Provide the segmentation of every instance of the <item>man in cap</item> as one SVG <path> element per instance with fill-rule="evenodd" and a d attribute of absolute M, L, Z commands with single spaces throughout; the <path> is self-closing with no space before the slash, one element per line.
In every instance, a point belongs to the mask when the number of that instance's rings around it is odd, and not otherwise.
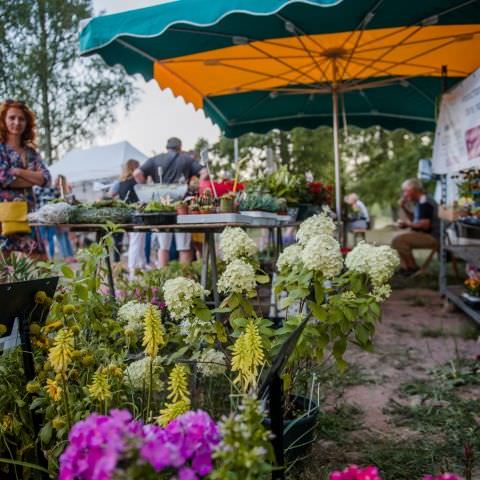
<path fill-rule="evenodd" d="M 175 137 L 170 137 L 167 142 L 167 152 L 160 154 L 149 159 L 133 173 L 137 183 L 146 183 L 147 178 L 150 177 L 154 183 L 188 183 L 192 176 L 197 176 L 201 178 L 207 175 L 206 169 L 190 156 L 186 153 L 182 152 L 182 145 L 181 140 Z M 176 248 L 179 252 L 179 258 L 181 263 L 190 263 L 192 259 L 191 248 L 191 233 L 177 233 L 175 235 Z M 173 234 L 169 233 L 159 233 L 155 235 L 159 243 L 158 257 L 160 266 L 164 266 L 168 264 L 169 258 L 169 252 Z"/>

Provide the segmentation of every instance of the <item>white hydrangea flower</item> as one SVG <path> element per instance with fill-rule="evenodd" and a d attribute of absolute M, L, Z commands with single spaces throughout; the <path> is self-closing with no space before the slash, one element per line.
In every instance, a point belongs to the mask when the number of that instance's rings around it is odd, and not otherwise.
<path fill-rule="evenodd" d="M 185 337 L 187 342 L 191 343 L 195 341 L 201 333 L 207 331 L 212 325 L 212 321 L 205 321 L 197 317 L 193 318 L 185 318 L 180 322 L 179 327 L 180 334 Z"/>
<path fill-rule="evenodd" d="M 257 253 L 257 247 L 255 243 L 243 229 L 236 227 L 226 227 L 220 236 L 220 247 L 223 253 L 223 258 L 227 263 L 233 261 L 234 259 L 249 258 L 255 257 Z"/>
<path fill-rule="evenodd" d="M 304 221 L 300 226 L 296 236 L 298 242 L 302 245 L 306 245 L 311 238 L 321 235 L 333 236 L 336 229 L 335 223 L 329 215 L 329 209 L 324 209 L 321 213 L 313 216 Z"/>
<path fill-rule="evenodd" d="M 167 280 L 164 284 L 163 288 L 163 292 L 166 305 L 172 317 L 176 319 L 180 319 L 188 317 L 191 314 L 191 310 L 193 306 L 193 301 L 197 299 L 202 299 L 209 294 L 197 281 L 183 277 L 178 277 L 176 278 Z"/>
<path fill-rule="evenodd" d="M 226 358 L 223 352 L 214 349 L 210 349 L 201 353 L 197 365 L 198 371 L 203 375 L 207 377 L 211 377 L 223 375 L 226 370 L 227 364 Z"/>
<path fill-rule="evenodd" d="M 343 266 L 343 258 L 340 250 L 340 246 L 337 240 L 331 236 L 322 234 L 320 234 L 309 240 L 302 252 L 301 259 L 306 268 L 310 270 L 322 273 L 326 279 L 333 278 L 341 273 Z"/>
<path fill-rule="evenodd" d="M 239 259 L 236 259 L 229 263 L 217 284 L 218 291 L 225 294 L 236 293 L 243 293 L 255 290 L 256 286 L 255 272 L 253 266 Z"/>
<path fill-rule="evenodd" d="M 124 330 L 132 330 L 136 335 L 141 335 L 143 331 L 144 319 L 145 314 L 148 304 L 135 301 L 129 301 L 120 307 L 117 314 L 117 318 L 120 322 L 124 324 Z"/>
<path fill-rule="evenodd" d="M 382 302 L 389 298 L 391 294 L 392 290 L 390 286 L 391 285 L 385 284 L 383 285 L 375 286 L 372 291 L 371 296 L 378 302 Z"/>
<path fill-rule="evenodd" d="M 383 285 L 389 281 L 400 264 L 398 254 L 395 250 L 388 246 L 376 246 L 368 244 L 364 242 L 360 242 L 347 256 L 346 261 L 346 267 L 357 272 L 367 274 L 371 280 L 372 284 L 376 287 Z"/>
<path fill-rule="evenodd" d="M 352 291 L 351 290 L 347 290 L 347 291 L 341 293 L 340 297 L 342 301 L 347 302 L 348 304 L 348 302 L 356 300 L 357 298 L 356 294 Z"/>
<path fill-rule="evenodd" d="M 285 248 L 278 258 L 277 263 L 277 268 L 279 272 L 285 271 L 298 264 L 301 260 L 301 256 L 303 249 L 301 245 L 297 244 L 293 244 Z"/>
<path fill-rule="evenodd" d="M 141 359 L 133 362 L 128 365 L 124 372 L 124 378 L 127 385 L 131 385 L 134 390 L 142 390 L 148 386 L 150 371 L 150 357 L 145 357 Z M 154 391 L 162 391 L 164 387 L 164 383 L 161 379 L 160 376 L 163 370 L 160 357 L 156 357 L 153 361 L 153 384 L 152 384 Z"/>

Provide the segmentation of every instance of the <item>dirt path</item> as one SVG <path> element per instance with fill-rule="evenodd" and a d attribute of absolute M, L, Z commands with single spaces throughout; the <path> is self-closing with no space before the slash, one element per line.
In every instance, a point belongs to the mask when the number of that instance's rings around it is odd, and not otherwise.
<path fill-rule="evenodd" d="M 399 386 L 408 381 L 427 378 L 429 371 L 433 368 L 446 363 L 455 358 L 473 358 L 480 354 L 480 344 L 477 340 L 475 326 L 468 318 L 458 311 L 450 312 L 445 311 L 443 302 L 438 293 L 431 290 L 408 290 L 396 290 L 383 307 L 382 323 L 378 325 L 375 340 L 375 353 L 369 353 L 357 351 L 350 354 L 348 358 L 350 363 L 360 367 L 371 383 L 347 387 L 344 392 L 343 400 L 362 409 L 364 413 L 363 421 L 365 426 L 373 431 L 391 434 L 392 428 L 384 411 L 391 399 L 402 402 L 398 392 Z M 405 431 L 396 429 L 396 434 L 404 435 Z"/>

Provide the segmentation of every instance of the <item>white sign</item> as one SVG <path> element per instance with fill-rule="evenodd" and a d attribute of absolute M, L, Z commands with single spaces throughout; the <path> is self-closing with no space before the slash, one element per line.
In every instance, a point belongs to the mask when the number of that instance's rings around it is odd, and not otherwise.
<path fill-rule="evenodd" d="M 480 68 L 471 75 L 442 96 L 440 111 L 435 136 L 432 165 L 434 174 L 447 174 L 474 167 L 480 167 Z"/>

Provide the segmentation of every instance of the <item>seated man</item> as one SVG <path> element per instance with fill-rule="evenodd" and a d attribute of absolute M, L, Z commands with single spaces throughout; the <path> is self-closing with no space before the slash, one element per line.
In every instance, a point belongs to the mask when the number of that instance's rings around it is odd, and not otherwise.
<path fill-rule="evenodd" d="M 398 251 L 401 260 L 402 274 L 411 275 L 419 270 L 415 260 L 412 254 L 412 249 L 416 248 L 427 249 L 433 249 L 438 247 L 438 242 L 435 236 L 435 232 L 437 220 L 437 210 L 435 202 L 432 199 L 428 198 L 420 181 L 414 178 L 405 181 L 402 185 L 402 197 L 400 201 L 400 207 L 407 216 L 407 220 L 399 220 L 396 225 L 401 228 L 410 229 L 407 232 L 398 234 L 392 241 L 392 247 Z M 415 208 L 411 212 L 407 207 L 407 203 L 413 203 Z"/>
<path fill-rule="evenodd" d="M 351 208 L 351 212 L 348 219 L 347 226 L 348 232 L 356 229 L 368 229 L 370 220 L 368 211 L 364 203 L 361 201 L 356 193 L 351 193 L 345 197 L 344 200 Z"/>

